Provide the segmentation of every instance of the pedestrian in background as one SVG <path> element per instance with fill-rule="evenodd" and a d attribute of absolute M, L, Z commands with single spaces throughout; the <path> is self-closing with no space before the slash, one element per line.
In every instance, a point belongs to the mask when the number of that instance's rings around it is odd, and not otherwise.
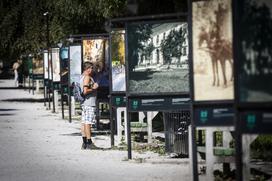
<path fill-rule="evenodd" d="M 12 68 L 14 72 L 14 79 L 15 87 L 18 87 L 19 86 L 18 81 L 18 68 L 20 67 L 19 60 L 16 61 L 16 63 L 15 61 L 12 67 Z"/>

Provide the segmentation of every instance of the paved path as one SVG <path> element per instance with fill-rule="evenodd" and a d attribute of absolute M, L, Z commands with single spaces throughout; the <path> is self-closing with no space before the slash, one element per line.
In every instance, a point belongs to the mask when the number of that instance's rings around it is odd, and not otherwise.
<path fill-rule="evenodd" d="M 39 99 L 43 97 L 43 94 L 33 95 L 22 89 L 1 89 L 1 87 L 12 85 L 12 81 L 0 80 L 0 178 L 1 181 L 75 181 L 79 180 L 98 181 L 181 181 L 191 180 L 189 167 L 186 162 L 179 164 L 165 164 L 138 163 L 131 161 L 124 161 L 127 156 L 127 151 L 110 150 L 106 151 L 94 150 L 81 150 L 81 138 L 79 135 L 79 122 L 68 123 L 66 120 L 62 120 L 60 114 L 53 113 L 45 108 L 43 102 L 29 102 L 30 99 Z M 95 138 L 96 143 L 106 147 L 110 147 L 110 137 Z M 19 102 L 18 99 L 24 99 L 28 101 Z M 140 156 L 133 152 L 133 157 Z M 11 100 L 17 99 L 16 102 Z"/>

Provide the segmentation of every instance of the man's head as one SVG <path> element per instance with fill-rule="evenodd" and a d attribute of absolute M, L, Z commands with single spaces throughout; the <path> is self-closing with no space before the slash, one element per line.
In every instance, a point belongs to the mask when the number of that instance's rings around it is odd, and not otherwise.
<path fill-rule="evenodd" d="M 94 66 L 92 62 L 84 62 L 83 67 L 83 71 L 89 71 L 89 73 L 93 72 L 94 68 Z"/>

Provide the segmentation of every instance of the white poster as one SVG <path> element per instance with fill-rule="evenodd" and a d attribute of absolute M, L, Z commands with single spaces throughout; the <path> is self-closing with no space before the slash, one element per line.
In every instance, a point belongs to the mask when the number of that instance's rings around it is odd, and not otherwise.
<path fill-rule="evenodd" d="M 79 45 L 75 46 L 70 46 L 69 49 L 70 66 L 70 84 L 72 84 L 74 82 L 79 82 L 80 77 L 82 70 L 82 61 L 81 46 Z"/>

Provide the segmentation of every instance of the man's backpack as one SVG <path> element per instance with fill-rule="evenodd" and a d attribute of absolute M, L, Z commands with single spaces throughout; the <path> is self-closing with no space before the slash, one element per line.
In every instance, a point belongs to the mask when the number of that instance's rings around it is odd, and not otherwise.
<path fill-rule="evenodd" d="M 80 85 L 77 81 L 76 83 L 75 81 L 73 89 L 73 93 L 75 101 L 80 102 L 81 105 L 84 101 L 85 99 L 85 98 L 83 94 L 83 90 L 82 90 Z"/>

